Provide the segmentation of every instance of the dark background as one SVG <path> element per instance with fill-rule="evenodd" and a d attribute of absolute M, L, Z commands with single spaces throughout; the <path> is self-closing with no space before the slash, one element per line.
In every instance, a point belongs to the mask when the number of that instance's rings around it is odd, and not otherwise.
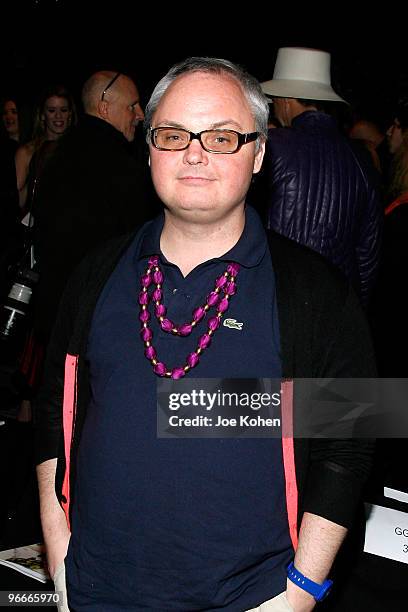
<path fill-rule="evenodd" d="M 135 79 L 145 104 L 157 81 L 173 63 L 192 55 L 206 55 L 226 58 L 241 64 L 261 81 L 272 78 L 277 49 L 281 46 L 303 46 L 323 49 L 332 53 L 332 83 L 337 92 L 357 108 L 385 124 L 390 120 L 394 104 L 399 95 L 408 91 L 408 62 L 404 35 L 399 37 L 397 31 L 400 19 L 391 4 L 383 7 L 380 15 L 370 6 L 362 16 L 356 15 L 357 6 L 329 4 L 323 8 L 309 7 L 301 14 L 299 5 L 282 6 L 222 2 L 139 4 L 117 0 L 83 1 L 63 0 L 13 0 L 12 4 L 4 4 L 1 10 L 0 63 L 2 78 L 0 95 L 14 92 L 32 104 L 42 88 L 50 83 L 61 82 L 69 86 L 78 101 L 83 82 L 97 69 L 114 69 L 130 74 Z"/>

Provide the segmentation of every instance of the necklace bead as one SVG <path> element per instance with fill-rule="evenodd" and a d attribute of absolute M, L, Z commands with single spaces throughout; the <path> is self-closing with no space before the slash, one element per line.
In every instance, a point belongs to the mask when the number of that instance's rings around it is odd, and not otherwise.
<path fill-rule="evenodd" d="M 211 292 L 207 297 L 207 304 L 209 307 L 213 307 L 214 306 L 218 303 L 219 299 L 219 297 L 218 293 L 214 291 L 215 292 Z"/>
<path fill-rule="evenodd" d="M 181 336 L 187 336 L 191 334 L 193 328 L 191 324 L 185 324 L 187 323 L 180 325 L 178 328 L 178 334 Z"/>
<path fill-rule="evenodd" d="M 161 284 L 163 280 L 163 275 L 161 271 L 157 269 L 156 269 L 153 274 L 153 279 L 156 285 L 159 284 Z"/>
<path fill-rule="evenodd" d="M 143 290 L 145 291 L 140 292 L 139 297 L 139 304 L 142 305 L 147 305 L 149 302 L 149 296 L 147 292 L 147 291 Z"/>
<path fill-rule="evenodd" d="M 172 378 L 175 379 L 179 379 L 186 375 L 184 374 L 186 373 L 183 367 L 175 367 L 177 368 L 173 368 L 171 375 Z"/>
<path fill-rule="evenodd" d="M 156 317 L 160 318 L 162 316 L 164 317 L 166 314 L 167 309 L 166 308 L 164 305 L 160 304 L 158 304 L 155 309 L 155 313 Z"/>

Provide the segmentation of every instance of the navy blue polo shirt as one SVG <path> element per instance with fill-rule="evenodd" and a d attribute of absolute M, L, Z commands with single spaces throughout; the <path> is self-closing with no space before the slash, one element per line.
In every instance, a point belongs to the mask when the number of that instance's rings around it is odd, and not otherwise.
<path fill-rule="evenodd" d="M 144 226 L 118 264 L 104 288 L 95 309 L 87 348 L 92 396 L 79 448 L 72 536 L 66 563 L 70 605 L 77 611 L 113 612 L 119 610 L 246 610 L 284 591 L 286 582 L 285 566 L 293 556 L 287 521 L 281 443 L 280 439 L 158 439 L 156 433 L 156 377 L 145 355 L 140 333 L 138 294 L 149 256 L 160 254 L 167 316 L 176 323 L 191 321 L 193 309 L 201 305 L 230 261 L 240 263 L 236 294 L 231 298 L 228 316 L 243 324 L 241 330 L 220 326 L 191 375 L 195 378 L 278 378 L 281 374 L 279 333 L 273 269 L 265 233 L 256 211 L 247 207 L 244 232 L 235 246 L 225 255 L 200 264 L 184 278 L 179 269 L 160 253 L 160 237 L 164 220 L 163 215 Z M 170 368 L 184 364 L 186 355 L 193 351 L 206 326 L 204 321 L 185 339 L 164 333 L 152 315 L 153 343 L 160 359 Z"/>

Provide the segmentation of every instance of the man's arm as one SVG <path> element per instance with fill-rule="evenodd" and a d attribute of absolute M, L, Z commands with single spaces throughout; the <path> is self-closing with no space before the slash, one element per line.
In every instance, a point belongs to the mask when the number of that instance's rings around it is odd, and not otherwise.
<path fill-rule="evenodd" d="M 310 462 L 306 488 L 303 504 L 304 513 L 301 522 L 298 547 L 294 561 L 295 567 L 308 578 L 320 584 L 327 578 L 340 547 L 354 519 L 357 504 L 361 498 L 361 489 L 367 478 L 370 470 L 373 450 L 373 441 L 369 439 L 362 440 L 353 438 L 344 440 L 318 438 L 310 442 Z M 376 373 L 368 327 L 355 294 L 349 290 L 342 308 L 338 305 L 338 310 L 331 313 L 337 318 L 332 327 L 334 334 L 328 333 L 322 321 L 316 321 L 316 333 L 321 342 L 317 347 L 323 359 L 323 366 L 318 373 L 323 378 L 372 378 Z M 312 596 L 288 580 L 287 585 L 287 600 L 296 612 L 308 612 L 314 608 L 316 602 Z"/>
<path fill-rule="evenodd" d="M 70 535 L 65 515 L 58 501 L 55 491 L 55 479 L 57 459 L 50 459 L 37 466 L 37 472 L 40 502 L 40 513 L 44 539 L 46 547 L 49 572 L 51 577 L 53 577 L 58 567 L 63 561 L 67 553 Z"/>
<path fill-rule="evenodd" d="M 69 533 L 65 514 L 58 500 L 56 492 L 56 474 L 58 457 L 62 440 L 62 419 L 65 343 L 59 343 L 58 331 L 61 327 L 57 325 L 47 351 L 44 379 L 35 404 L 36 434 L 36 451 L 37 473 L 40 503 L 40 514 L 50 576 L 54 576 L 57 568 L 65 558 L 69 540 Z"/>
<path fill-rule="evenodd" d="M 347 533 L 347 529 L 331 521 L 311 513 L 304 512 L 299 535 L 299 542 L 294 561 L 295 567 L 303 574 L 315 582 L 322 583 L 327 577 L 339 549 Z M 313 596 L 297 586 L 288 579 L 286 593 L 288 601 L 293 608 L 295 612 L 308 612 L 312 610 L 316 603 Z"/>

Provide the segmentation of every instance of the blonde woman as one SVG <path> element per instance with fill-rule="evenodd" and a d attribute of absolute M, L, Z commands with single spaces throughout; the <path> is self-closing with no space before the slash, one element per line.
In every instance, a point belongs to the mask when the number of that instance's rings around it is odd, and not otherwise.
<path fill-rule="evenodd" d="M 72 96 L 65 87 L 59 85 L 50 87 L 44 91 L 40 98 L 35 114 L 32 140 L 18 148 L 15 158 L 18 191 L 20 208 L 28 208 L 34 195 L 36 185 L 47 161 L 52 154 L 59 139 L 76 121 L 76 115 L 75 104 Z"/>

